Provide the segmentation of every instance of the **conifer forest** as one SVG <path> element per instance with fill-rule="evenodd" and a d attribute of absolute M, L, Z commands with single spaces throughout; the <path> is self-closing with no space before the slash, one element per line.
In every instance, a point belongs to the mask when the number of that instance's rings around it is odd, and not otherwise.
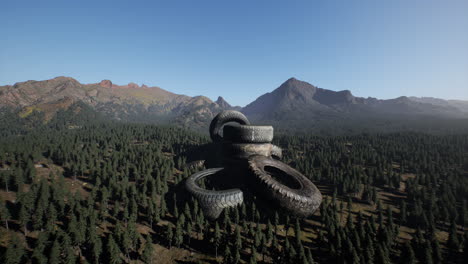
<path fill-rule="evenodd" d="M 468 195 L 468 134 L 435 135 L 415 132 L 387 133 L 363 133 L 345 136 L 326 136 L 310 134 L 277 134 L 274 143 L 283 149 L 283 161 L 304 174 L 315 183 L 323 195 L 323 202 L 314 215 L 305 219 L 297 219 L 251 197 L 238 207 L 225 211 L 217 221 L 207 220 L 197 202 L 183 191 L 185 178 L 205 168 L 203 163 L 189 162 L 188 153 L 210 141 L 208 136 L 176 127 L 97 120 L 91 116 L 73 119 L 65 113 L 60 113 L 48 124 L 35 124 L 33 119 L 19 121 L 6 113 L 1 117 L 0 132 L 0 263 L 10 264 L 23 263 L 154 263 L 357 263 L 468 263 L 467 205 Z"/>

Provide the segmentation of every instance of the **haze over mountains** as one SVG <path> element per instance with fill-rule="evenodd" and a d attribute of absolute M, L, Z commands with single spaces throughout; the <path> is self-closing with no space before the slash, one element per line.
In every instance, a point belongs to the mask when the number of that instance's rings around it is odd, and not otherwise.
<path fill-rule="evenodd" d="M 220 96 L 215 102 L 204 96 L 192 97 L 173 93 L 157 87 L 140 86 L 134 83 L 122 86 L 114 84 L 108 79 L 94 84 L 82 84 L 70 77 L 58 77 L 50 80 L 21 82 L 13 85 L 0 86 L 0 108 L 11 109 L 23 118 L 35 112 L 43 113 L 46 120 L 52 118 L 57 111 L 68 108 L 75 103 L 81 102 L 107 117 L 119 120 L 135 122 L 170 123 L 197 129 L 206 128 L 212 117 L 222 110 L 229 109 L 241 110 L 254 122 L 274 125 L 281 128 L 298 129 L 314 129 L 345 128 L 357 123 L 369 127 L 399 124 L 408 129 L 416 128 L 418 122 L 422 120 L 429 122 L 468 119 L 468 101 L 446 100 L 431 98 L 403 97 L 386 100 L 356 97 L 348 90 L 338 92 L 316 87 L 306 82 L 291 78 L 269 93 L 263 95 L 243 108 L 232 106 Z"/>

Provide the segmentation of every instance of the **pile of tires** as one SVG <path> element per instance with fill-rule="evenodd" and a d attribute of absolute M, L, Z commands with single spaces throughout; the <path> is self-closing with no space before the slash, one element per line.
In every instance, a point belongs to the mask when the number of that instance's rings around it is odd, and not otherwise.
<path fill-rule="evenodd" d="M 205 170 L 190 176 L 186 183 L 186 188 L 198 201 L 206 216 L 211 219 L 217 219 L 224 208 L 236 206 L 243 202 L 243 192 L 239 189 L 234 189 L 214 191 L 201 188 L 196 182 L 201 179 L 219 173 L 226 173 L 226 170 L 239 172 L 240 176 L 248 176 L 249 190 L 265 199 L 273 201 L 280 207 L 298 216 L 306 217 L 312 215 L 321 203 L 322 197 L 316 186 L 306 177 L 286 164 L 278 160 L 282 158 L 282 149 L 272 144 L 274 130 L 272 126 L 263 126 L 251 125 L 246 116 L 237 111 L 228 110 L 220 113 L 213 119 L 210 125 L 210 136 L 213 141 L 222 145 L 225 169 L 219 168 Z M 245 171 L 241 165 L 245 163 Z M 284 182 L 280 177 L 287 178 Z"/>

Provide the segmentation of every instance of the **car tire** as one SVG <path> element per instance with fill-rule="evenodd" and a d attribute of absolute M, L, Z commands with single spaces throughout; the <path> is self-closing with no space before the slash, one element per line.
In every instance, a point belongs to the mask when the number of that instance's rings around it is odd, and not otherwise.
<path fill-rule="evenodd" d="M 239 189 L 233 189 L 218 191 L 204 189 L 200 187 L 196 182 L 201 179 L 209 176 L 214 175 L 223 170 L 225 168 L 213 168 L 198 172 L 189 177 L 186 182 L 186 188 L 198 201 L 206 217 L 213 220 L 218 218 L 224 208 L 233 207 L 242 204 L 243 200 L 243 192 Z"/>
<path fill-rule="evenodd" d="M 231 125 L 229 124 L 224 126 L 223 133 L 223 137 L 225 141 L 229 141 L 235 143 L 270 143 L 273 139 L 273 127 L 271 126 L 242 125 Z"/>
<path fill-rule="evenodd" d="M 246 116 L 240 112 L 239 111 L 229 110 L 225 110 L 216 115 L 213 119 L 210 124 L 209 133 L 210 131 L 210 136 L 213 142 L 219 142 L 223 140 L 223 138 L 220 134 L 222 127 L 227 123 L 232 122 L 236 122 L 243 125 L 249 125 L 250 123 Z"/>
<path fill-rule="evenodd" d="M 256 190 L 263 190 L 263 194 L 267 196 L 266 198 L 275 201 L 281 207 L 289 212 L 301 217 L 306 217 L 312 215 L 318 208 L 322 200 L 322 195 L 316 186 L 307 178 L 301 173 L 280 161 L 262 156 L 254 156 L 248 159 L 249 169 L 253 176 L 253 179 L 256 186 Z M 284 182 L 289 181 L 287 184 L 279 181 L 272 177 L 272 174 L 277 174 L 282 177 Z"/>

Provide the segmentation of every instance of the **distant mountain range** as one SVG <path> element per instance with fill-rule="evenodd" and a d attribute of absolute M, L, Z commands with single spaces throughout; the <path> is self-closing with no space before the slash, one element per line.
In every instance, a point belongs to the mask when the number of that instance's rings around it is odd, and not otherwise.
<path fill-rule="evenodd" d="M 59 77 L 44 81 L 30 81 L 17 83 L 12 86 L 0 86 L 0 107 L 17 109 L 20 116 L 26 117 L 35 111 L 44 113 L 47 120 L 52 118 L 59 109 L 66 109 L 76 102 L 83 102 L 105 116 L 113 119 L 136 122 L 161 123 L 175 122 L 180 125 L 200 127 L 205 125 L 217 113 L 226 109 L 240 109 L 231 106 L 220 96 L 215 103 L 205 96 L 197 96 L 193 97 L 175 94 L 157 87 L 140 86 L 134 83 L 122 86 L 116 85 L 109 80 L 104 80 L 99 83 L 91 84 L 82 84 L 73 78 L 65 77 Z"/>
<path fill-rule="evenodd" d="M 43 113 L 46 121 L 54 116 L 57 111 L 68 108 L 78 102 L 84 103 L 105 116 L 112 119 L 135 122 L 162 123 L 169 123 L 196 129 L 206 129 L 210 121 L 218 112 L 228 109 L 242 110 L 253 122 L 276 125 L 279 129 L 318 129 L 325 130 L 342 129 L 346 130 L 357 125 L 366 129 L 377 127 L 397 129 L 418 129 L 417 125 L 423 121 L 430 125 L 436 122 L 450 120 L 464 120 L 468 118 L 468 101 L 448 100 L 433 98 L 402 97 L 386 100 L 356 97 L 348 90 L 337 92 L 316 87 L 306 82 L 291 78 L 269 93 L 262 95 L 244 108 L 232 106 L 220 96 L 215 102 L 204 96 L 193 97 L 175 94 L 157 87 L 140 86 L 134 83 L 122 86 L 114 84 L 108 79 L 94 84 L 82 84 L 73 78 L 65 77 L 58 77 L 50 80 L 21 82 L 13 85 L 0 86 L 0 108 L 14 109 L 20 117 L 26 117 L 35 112 Z"/>

